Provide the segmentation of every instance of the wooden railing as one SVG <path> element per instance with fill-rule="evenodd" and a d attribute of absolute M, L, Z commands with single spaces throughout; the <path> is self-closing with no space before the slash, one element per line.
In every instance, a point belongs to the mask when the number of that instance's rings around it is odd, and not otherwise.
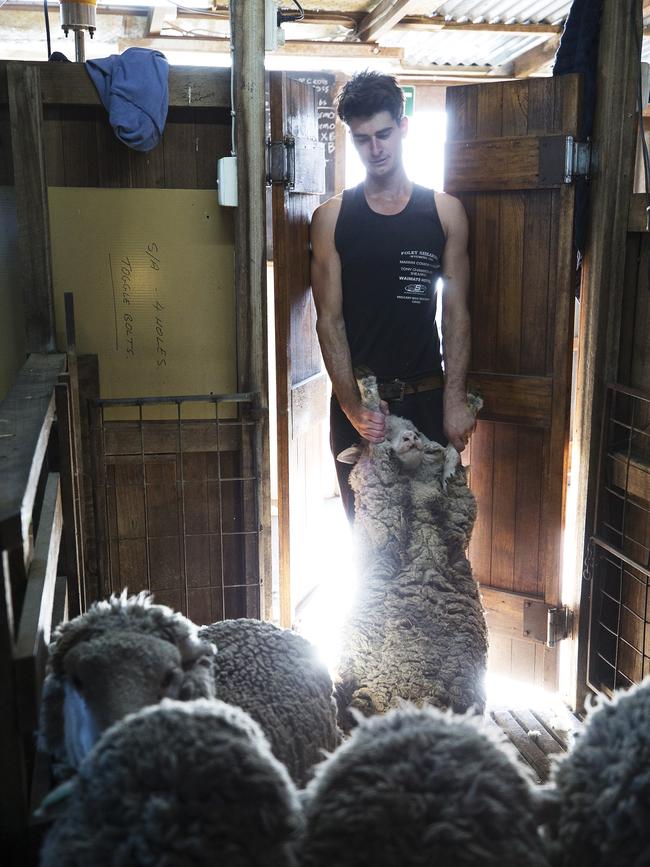
<path fill-rule="evenodd" d="M 9 863 L 31 864 L 34 848 L 29 829 L 32 812 L 50 783 L 36 752 L 34 736 L 52 626 L 82 610 L 83 571 L 74 542 L 75 532 L 64 534 L 64 526 L 76 529 L 74 421 L 71 388 L 66 358 L 63 354 L 32 354 L 28 358 L 8 395 L 0 404 L 0 543 L 2 583 L 0 587 L 0 794 L 0 835 L 3 853 L 10 853 Z"/>

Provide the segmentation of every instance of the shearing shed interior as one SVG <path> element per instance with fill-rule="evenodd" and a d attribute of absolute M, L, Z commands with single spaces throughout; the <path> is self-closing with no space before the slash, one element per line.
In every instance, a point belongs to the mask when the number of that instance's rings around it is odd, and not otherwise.
<path fill-rule="evenodd" d="M 189 0 L 0 0 L 0 839 L 2 863 L 68 867 L 151 864 L 381 867 L 419 865 L 629 865 L 650 863 L 650 276 L 650 1 L 633 0 Z M 382 420 L 378 439 L 356 433 L 345 454 L 330 445 L 330 399 L 345 406 L 337 359 L 324 329 L 331 302 L 342 324 L 354 297 L 342 247 L 344 213 L 357 250 L 374 227 L 362 269 L 383 285 L 383 249 L 418 195 L 431 206 L 441 236 L 440 275 L 417 269 L 435 253 L 400 249 L 416 277 L 403 290 L 415 311 L 427 280 L 440 370 L 415 378 L 354 371 L 355 413 Z M 446 427 L 440 442 L 393 408 L 436 388 Z M 362 80 L 381 81 L 400 103 L 345 114 L 342 90 Z M 453 382 L 470 417 L 458 451 L 447 423 Z M 451 329 L 457 283 L 467 317 L 463 341 Z M 408 192 L 401 206 L 377 204 L 393 178 Z M 347 460 L 355 520 L 346 520 L 340 468 Z M 350 376 L 353 356 L 350 318 L 342 326 Z M 373 295 L 361 320 L 368 329 L 378 315 Z M 427 234 L 413 209 L 408 231 Z M 456 262 L 469 263 L 469 276 L 456 279 Z M 383 326 L 391 344 L 398 320 Z"/>

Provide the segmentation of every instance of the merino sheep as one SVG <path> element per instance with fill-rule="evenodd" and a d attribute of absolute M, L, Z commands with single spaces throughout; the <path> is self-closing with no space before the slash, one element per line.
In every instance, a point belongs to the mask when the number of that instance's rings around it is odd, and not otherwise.
<path fill-rule="evenodd" d="M 197 627 L 186 618 L 165 606 L 155 604 L 145 592 L 128 598 L 124 592 L 105 601 L 96 602 L 83 614 L 56 627 L 49 648 L 48 669 L 43 688 L 38 735 L 39 748 L 52 756 L 59 776 L 63 776 L 78 766 L 103 730 L 129 713 L 158 702 L 165 697 L 183 700 L 214 696 L 214 645 L 199 638 Z"/>
<path fill-rule="evenodd" d="M 475 500 L 468 488 L 457 451 L 428 440 L 407 420 L 390 414 L 386 419 L 386 441 L 364 448 L 349 478 L 356 495 L 355 537 L 359 568 L 358 592 L 344 634 L 337 689 L 341 726 L 347 730 L 354 724 L 348 708 L 352 707 L 367 715 L 383 712 L 404 700 L 463 711 L 471 707 L 483 711 L 487 642 L 487 632 L 480 596 L 465 553 L 476 514 Z M 364 401 L 371 401 L 376 384 L 371 376 L 360 383 Z"/>
<path fill-rule="evenodd" d="M 289 773 L 300 786 L 306 782 L 310 768 L 339 743 L 332 679 L 324 665 L 317 660 L 312 646 L 296 633 L 254 620 L 223 621 L 199 629 L 190 620 L 164 606 L 156 605 L 146 593 L 128 598 L 125 593 L 94 605 L 86 613 L 58 627 L 53 636 L 42 701 L 39 746 L 54 757 L 60 776 L 77 767 L 103 730 L 127 714 L 160 701 L 164 697 L 186 700 L 198 697 L 215 697 L 243 708 L 255 718 L 269 738 L 277 758 L 286 763 Z"/>
<path fill-rule="evenodd" d="M 199 632 L 200 637 L 216 644 L 218 651 L 215 673 L 216 697 L 242 708 L 258 722 L 269 739 L 273 752 L 286 766 L 294 781 L 302 787 L 307 781 L 312 767 L 323 759 L 325 753 L 334 750 L 340 741 L 341 733 L 337 725 L 337 711 L 331 676 L 310 643 L 295 632 L 253 619 L 219 621 L 203 628 Z"/>
<path fill-rule="evenodd" d="M 612 700 L 601 698 L 588 714 L 585 725 L 576 738 L 568 754 L 559 760 L 552 773 L 552 795 L 555 802 L 555 814 L 548 826 L 549 844 L 552 863 L 558 867 L 639 867 L 650 863 L 650 678 L 646 678 L 641 684 L 616 694 Z"/>
<path fill-rule="evenodd" d="M 128 716 L 107 730 L 81 764 L 61 817 L 46 837 L 40 867 L 216 867 L 294 867 L 293 847 L 302 822 L 298 795 L 284 767 L 273 756 L 260 727 L 243 711 L 218 701 L 201 699 L 189 703 L 170 700 Z"/>
<path fill-rule="evenodd" d="M 513 745 L 502 743 L 475 717 L 462 717 L 433 709 L 402 708 L 361 722 L 348 741 L 318 767 L 304 794 L 305 829 L 299 852 L 301 867 L 427 867 L 432 864 L 438 867 L 548 867 L 543 845 L 536 828 L 537 794 L 528 773 L 516 759 Z"/>

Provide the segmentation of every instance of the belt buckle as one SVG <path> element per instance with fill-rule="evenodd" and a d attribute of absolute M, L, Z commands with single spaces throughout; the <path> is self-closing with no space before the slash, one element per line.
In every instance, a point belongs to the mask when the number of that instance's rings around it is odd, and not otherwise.
<path fill-rule="evenodd" d="M 406 386 L 405 382 L 398 379 L 396 379 L 383 383 L 381 389 L 383 393 L 382 397 L 386 400 L 392 400 L 401 401 L 403 400 Z"/>

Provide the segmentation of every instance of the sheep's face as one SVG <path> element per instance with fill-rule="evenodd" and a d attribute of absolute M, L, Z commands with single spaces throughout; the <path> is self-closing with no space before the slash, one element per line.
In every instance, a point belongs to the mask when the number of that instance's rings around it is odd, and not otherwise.
<path fill-rule="evenodd" d="M 104 633 L 90 640 L 78 643 L 65 655 L 64 708 L 66 749 L 73 763 L 77 765 L 105 729 L 128 714 L 157 703 L 164 698 L 180 698 L 184 674 L 179 650 L 176 646 L 158 637 L 137 632 L 114 631 Z"/>
<path fill-rule="evenodd" d="M 408 470 L 413 470 L 421 465 L 424 454 L 424 442 L 417 428 L 406 420 L 396 416 L 388 416 L 386 420 L 386 441 L 402 465 Z"/>

